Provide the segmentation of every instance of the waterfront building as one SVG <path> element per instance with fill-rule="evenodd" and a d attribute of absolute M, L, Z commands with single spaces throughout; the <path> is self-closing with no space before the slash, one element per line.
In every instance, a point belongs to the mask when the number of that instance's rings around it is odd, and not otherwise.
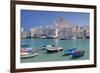
<path fill-rule="evenodd" d="M 43 31 L 43 30 L 42 26 L 38 26 L 40 27 L 34 27 L 30 28 L 31 37 L 39 37 L 44 34 Z"/>
<path fill-rule="evenodd" d="M 27 36 L 26 31 L 25 33 L 24 28 L 21 28 L 21 38 L 26 38 Z"/>
<path fill-rule="evenodd" d="M 21 28 L 21 32 L 24 32 L 24 28 Z"/>
<path fill-rule="evenodd" d="M 55 37 L 58 38 L 63 38 L 61 37 L 67 38 L 71 37 L 72 33 L 72 25 L 68 22 L 67 22 L 62 18 L 64 17 L 59 17 L 55 22 Z"/>
<path fill-rule="evenodd" d="M 21 32 L 21 38 L 26 38 L 27 37 L 27 33 L 25 32 Z"/>
<path fill-rule="evenodd" d="M 30 28 L 31 37 L 35 37 L 36 31 L 35 33 L 35 28 Z"/>
<path fill-rule="evenodd" d="M 85 26 L 78 25 L 74 25 L 69 22 L 64 20 L 63 17 L 59 17 L 55 22 L 54 25 L 55 23 L 55 37 L 58 38 L 64 38 L 68 39 L 73 38 L 82 38 L 89 37 L 89 25 L 83 25 Z"/>
<path fill-rule="evenodd" d="M 55 37 L 55 30 L 54 26 L 50 26 L 48 30 L 49 30 L 48 33 L 48 37 L 53 38 Z"/>
<path fill-rule="evenodd" d="M 89 25 L 83 25 L 85 26 L 81 26 L 83 27 L 83 31 L 84 37 L 89 38 L 90 36 L 90 30 Z"/>
<path fill-rule="evenodd" d="M 30 28 L 29 32 L 24 32 L 24 30 L 25 29 L 21 28 L 22 37 L 26 37 L 41 38 L 60 38 L 71 39 L 75 38 L 74 39 L 80 38 L 84 38 L 89 37 L 89 25 L 80 26 L 78 25 L 74 25 L 69 22 L 65 20 L 64 19 L 63 17 L 59 17 L 54 21 L 54 25 L 43 26 L 39 26 Z"/>

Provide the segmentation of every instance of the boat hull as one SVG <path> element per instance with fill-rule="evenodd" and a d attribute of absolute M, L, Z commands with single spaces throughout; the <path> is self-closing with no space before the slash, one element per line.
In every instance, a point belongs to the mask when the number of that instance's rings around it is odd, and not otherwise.
<path fill-rule="evenodd" d="M 53 52 L 58 52 L 58 50 L 47 50 L 48 53 Z"/>
<path fill-rule="evenodd" d="M 36 53 L 32 54 L 34 53 L 26 55 L 21 56 L 21 59 L 25 59 L 37 56 L 39 54 Z"/>
<path fill-rule="evenodd" d="M 64 50 L 62 49 L 56 49 L 50 50 L 52 49 L 47 49 L 48 54 L 49 53 L 54 52 L 58 52 Z"/>
<path fill-rule="evenodd" d="M 76 49 L 77 48 L 74 48 L 64 51 L 64 55 L 72 55 L 72 54 Z"/>
<path fill-rule="evenodd" d="M 84 56 L 85 51 L 77 51 L 72 54 L 72 58 L 76 58 Z"/>
<path fill-rule="evenodd" d="M 68 51 L 64 52 L 64 55 L 71 55 L 72 53 L 72 51 Z"/>

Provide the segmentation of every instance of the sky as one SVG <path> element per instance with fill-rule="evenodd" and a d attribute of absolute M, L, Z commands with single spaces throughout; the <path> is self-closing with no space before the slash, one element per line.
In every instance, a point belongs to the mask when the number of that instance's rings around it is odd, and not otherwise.
<path fill-rule="evenodd" d="M 60 12 L 56 11 L 58 12 L 54 11 L 44 11 L 30 10 L 21 10 L 21 27 L 24 28 L 24 31 L 29 31 L 30 28 L 40 26 L 45 26 L 43 27 L 50 25 L 54 25 L 54 21 L 59 17 L 63 17 L 64 20 L 69 22 L 73 24 L 74 25 L 81 25 L 79 26 L 85 25 L 89 25 L 89 13 L 75 12 Z"/>

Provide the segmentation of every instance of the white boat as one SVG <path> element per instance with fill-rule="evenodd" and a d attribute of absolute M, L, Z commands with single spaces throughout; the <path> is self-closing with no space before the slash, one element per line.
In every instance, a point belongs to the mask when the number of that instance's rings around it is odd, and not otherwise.
<path fill-rule="evenodd" d="M 22 59 L 34 57 L 38 55 L 38 53 L 34 52 L 36 53 L 33 52 L 31 53 L 21 53 L 21 57 Z"/>
<path fill-rule="evenodd" d="M 46 52 L 58 52 L 63 50 L 63 48 L 61 47 L 53 47 L 45 49 L 48 51 Z"/>
<path fill-rule="evenodd" d="M 55 46 L 56 45 L 44 45 L 40 47 L 44 50 L 46 50 L 47 48 L 51 48 Z"/>
<path fill-rule="evenodd" d="M 63 50 L 63 48 L 62 47 L 58 47 L 55 45 L 48 45 L 44 46 L 40 46 L 42 47 L 42 50 L 46 50 L 48 52 L 58 52 Z"/>
<path fill-rule="evenodd" d="M 46 38 L 46 36 L 42 36 L 39 38 L 44 39 Z"/>
<path fill-rule="evenodd" d="M 19 53 L 21 53 L 21 57 L 22 59 L 34 57 L 38 55 L 38 53 L 33 51 L 33 50 L 25 48 L 20 50 L 22 51 Z"/>
<path fill-rule="evenodd" d="M 77 39 L 77 37 L 73 37 L 70 39 Z"/>

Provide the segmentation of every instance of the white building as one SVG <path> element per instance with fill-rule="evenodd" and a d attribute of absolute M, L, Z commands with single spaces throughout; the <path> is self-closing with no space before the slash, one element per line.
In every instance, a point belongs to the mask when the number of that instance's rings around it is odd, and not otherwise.
<path fill-rule="evenodd" d="M 27 36 L 27 34 L 24 30 L 24 28 L 21 28 L 21 38 L 26 38 Z"/>
<path fill-rule="evenodd" d="M 84 26 L 74 25 L 70 23 L 69 22 L 64 20 L 63 17 L 59 17 L 55 22 L 54 20 L 54 25 L 46 26 L 42 26 L 34 27 L 30 28 L 30 33 L 26 34 L 27 33 L 23 33 L 24 36 L 29 35 L 32 37 L 38 37 L 36 38 L 41 37 L 39 38 L 43 37 L 47 37 L 60 38 L 69 38 L 67 39 L 71 38 L 75 37 L 73 38 L 78 38 L 89 37 L 89 26 Z M 24 30 L 22 27 L 21 31 L 23 32 Z"/>
<path fill-rule="evenodd" d="M 55 22 L 55 37 L 66 37 L 66 38 L 71 36 L 72 32 L 72 25 L 69 23 L 65 21 L 64 20 L 62 17 L 59 17 Z"/>

